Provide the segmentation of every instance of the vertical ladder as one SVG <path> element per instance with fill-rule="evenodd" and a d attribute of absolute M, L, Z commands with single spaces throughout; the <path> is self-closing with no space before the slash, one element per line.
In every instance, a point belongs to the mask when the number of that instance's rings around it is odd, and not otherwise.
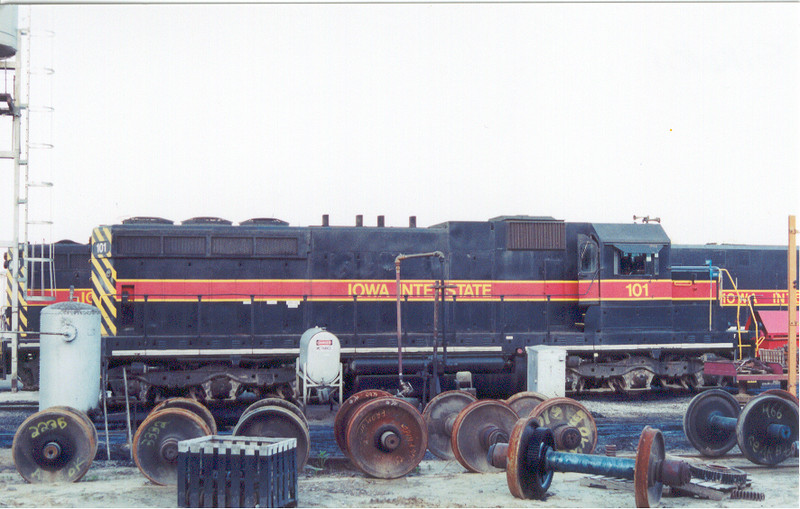
<path fill-rule="evenodd" d="M 47 173 L 44 161 L 34 156 L 41 155 L 53 148 L 48 136 L 43 135 L 36 119 L 49 124 L 52 108 L 39 98 L 32 102 L 31 86 L 33 73 L 40 76 L 38 85 L 49 84 L 48 78 L 52 73 L 52 69 L 37 64 L 35 69 L 31 64 L 31 48 L 35 39 L 30 28 L 30 10 L 20 16 L 21 26 L 19 33 L 18 70 L 16 80 L 19 85 L 17 93 L 19 97 L 21 128 L 19 165 L 24 168 L 23 207 L 23 219 L 24 231 L 22 239 L 24 246 L 24 280 L 25 298 L 27 302 L 55 302 L 56 296 L 55 275 L 52 236 L 52 221 L 50 217 L 51 190 L 53 183 L 39 178 Z M 36 39 L 51 38 L 52 32 L 39 30 Z M 40 131 L 31 134 L 31 124 Z M 40 54 L 42 48 L 36 47 Z"/>

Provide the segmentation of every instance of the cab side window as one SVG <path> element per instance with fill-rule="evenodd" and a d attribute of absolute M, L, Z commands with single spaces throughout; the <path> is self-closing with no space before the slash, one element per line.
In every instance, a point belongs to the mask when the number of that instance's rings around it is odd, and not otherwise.
<path fill-rule="evenodd" d="M 579 235 L 578 245 L 579 269 L 580 273 L 584 275 L 590 275 L 596 273 L 598 266 L 598 247 L 596 242 L 589 237 L 584 235 Z"/>
<path fill-rule="evenodd" d="M 658 253 L 646 252 L 639 252 L 615 248 L 615 275 L 624 276 L 658 276 Z"/>

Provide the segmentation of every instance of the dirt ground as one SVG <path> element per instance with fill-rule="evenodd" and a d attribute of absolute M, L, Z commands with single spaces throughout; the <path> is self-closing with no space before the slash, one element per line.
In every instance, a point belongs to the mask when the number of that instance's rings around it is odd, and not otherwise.
<path fill-rule="evenodd" d="M 634 507 L 633 491 L 587 487 L 581 485 L 582 474 L 556 474 L 545 501 L 521 500 L 513 497 L 507 487 L 505 473 L 481 474 L 467 473 L 456 461 L 425 460 L 416 471 L 402 479 L 382 480 L 369 478 L 343 461 L 327 461 L 319 471 L 321 461 L 312 458 L 311 465 L 301 476 L 298 485 L 298 498 L 300 507 Z M 10 449 L 1 449 L 0 454 L 0 506 L 9 507 L 177 507 L 177 497 L 175 487 L 156 486 L 145 479 L 134 466 L 120 466 L 118 462 L 96 461 L 82 481 L 73 484 L 45 485 L 25 483 L 12 464 Z M 724 499 L 716 501 L 685 497 L 662 497 L 660 506 L 665 507 L 798 507 L 798 462 L 793 458 L 776 468 L 757 467 L 738 454 L 715 460 L 715 464 L 739 468 L 751 474 L 752 489 L 767 494 L 763 502 Z"/>
<path fill-rule="evenodd" d="M 408 477 L 392 480 L 380 480 L 367 477 L 341 456 L 313 455 L 299 479 L 298 498 L 300 507 L 634 507 L 633 490 L 619 489 L 602 489 L 581 485 L 587 475 L 571 473 L 556 473 L 545 501 L 515 499 L 509 492 L 505 473 L 480 474 L 468 473 L 457 461 L 425 460 Z M 14 468 L 10 447 L 0 450 L 0 507 L 177 507 L 176 487 L 154 485 L 145 479 L 131 461 L 95 461 L 84 478 L 78 483 L 55 485 L 27 484 Z M 750 489 L 764 493 L 765 501 L 732 500 L 728 498 L 717 501 L 696 498 L 663 496 L 661 507 L 793 507 L 800 507 L 798 459 L 790 458 L 778 467 L 768 468 L 755 465 L 742 456 L 736 448 L 724 457 L 711 461 L 702 458 L 691 448 L 673 449 L 667 443 L 668 454 L 689 460 L 733 467 L 749 472 L 752 484 Z M 659 404 L 649 401 L 582 401 L 592 412 L 609 420 L 634 414 L 656 422 L 665 416 L 677 417 L 682 415 L 689 400 L 688 396 Z M 331 418 L 324 413 L 309 416 L 312 423 Z M 617 456 L 632 457 L 633 452 L 625 451 Z"/>

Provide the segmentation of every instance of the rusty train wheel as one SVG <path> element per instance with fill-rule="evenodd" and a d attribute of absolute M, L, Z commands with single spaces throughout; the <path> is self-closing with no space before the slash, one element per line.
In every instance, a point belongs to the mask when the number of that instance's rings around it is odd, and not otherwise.
<path fill-rule="evenodd" d="M 796 405 L 800 405 L 800 401 L 799 401 L 797 396 L 788 391 L 780 389 L 769 389 L 762 392 L 759 396 L 770 395 L 778 396 L 792 402 Z"/>
<path fill-rule="evenodd" d="M 451 435 L 454 421 L 460 411 L 476 400 L 475 396 L 467 392 L 454 390 L 441 393 L 432 399 L 426 406 L 423 412 L 423 417 L 426 423 L 428 432 L 428 450 L 440 459 L 449 460 L 455 459 L 451 443 Z"/>
<path fill-rule="evenodd" d="M 203 419 L 193 412 L 180 408 L 164 408 L 156 412 L 151 412 L 136 431 L 133 442 L 133 451 L 134 461 L 143 475 L 156 484 L 163 485 L 177 484 L 177 471 L 178 441 L 185 440 L 211 435 L 211 431 Z"/>
<path fill-rule="evenodd" d="M 420 463 L 426 452 L 428 435 L 425 421 L 415 407 L 401 399 L 389 396 L 367 401 L 355 410 L 348 424 L 346 437 L 350 460 L 361 470 L 368 475 L 379 478 L 392 479 L 401 477 L 409 473 Z"/>
<path fill-rule="evenodd" d="M 501 470 L 490 464 L 487 457 L 488 449 L 493 443 L 502 442 L 508 442 L 509 436 L 518 418 L 517 414 L 503 401 L 491 400 L 480 400 L 472 403 L 463 409 L 456 418 L 452 429 L 451 444 L 454 455 L 461 465 L 471 472 L 496 472 Z"/>
<path fill-rule="evenodd" d="M 540 393 L 532 391 L 525 391 L 513 395 L 505 400 L 505 403 L 509 405 L 518 415 L 520 418 L 524 418 L 530 415 L 532 410 L 540 404 L 548 399 L 546 396 Z"/>
<path fill-rule="evenodd" d="M 68 407 L 53 407 L 38 412 L 28 417 L 21 425 L 15 434 L 12 445 L 12 452 L 16 468 L 25 480 L 32 483 L 75 482 L 82 478 L 88 470 L 96 454 L 97 448 L 97 433 L 92 423 L 82 412 Z"/>
<path fill-rule="evenodd" d="M 744 456 L 754 463 L 765 465 L 777 465 L 794 454 L 793 443 L 798 440 L 798 407 L 792 402 L 777 395 L 761 395 L 751 400 L 743 409 L 736 426 L 735 434 L 738 445 Z M 770 436 L 767 431 L 770 425 L 783 425 L 787 431 L 787 436 L 781 438 Z"/>
<path fill-rule="evenodd" d="M 347 399 L 340 407 L 335 417 L 334 424 L 334 434 L 337 444 L 342 452 L 346 455 L 348 455 L 346 438 L 348 425 L 351 416 L 358 407 L 368 401 L 373 399 L 385 397 L 391 397 L 391 394 L 382 390 L 365 390 L 354 394 Z"/>
<path fill-rule="evenodd" d="M 248 406 L 242 414 L 243 415 L 259 408 L 266 406 L 275 406 L 287 409 L 296 415 L 299 419 L 303 421 L 303 422 L 307 429 L 309 426 L 307 418 L 301 409 L 293 403 L 287 400 L 279 398 L 265 398 L 255 402 Z"/>
<path fill-rule="evenodd" d="M 165 408 L 179 408 L 191 411 L 200 417 L 210 429 L 210 434 L 217 435 L 217 428 L 215 420 L 209 409 L 201 403 L 191 398 L 181 398 L 177 397 L 164 400 L 154 406 L 150 413 L 153 413 Z"/>
<path fill-rule="evenodd" d="M 646 426 L 641 434 L 637 449 L 637 454 L 634 472 L 634 491 L 636 507 L 655 507 L 659 503 L 662 493 L 663 483 L 656 480 L 658 476 L 658 471 L 665 457 L 665 448 L 663 436 L 659 430 Z"/>
<path fill-rule="evenodd" d="M 594 453 L 598 438 L 595 420 L 588 409 L 573 399 L 564 397 L 549 399 L 537 405 L 528 415 L 537 418 L 540 426 L 549 428 L 553 431 L 558 451 L 586 454 Z"/>
<path fill-rule="evenodd" d="M 47 409 L 48 410 L 52 410 L 56 409 L 66 411 L 64 412 L 69 412 L 78 417 L 83 421 L 90 430 L 92 434 L 92 442 L 98 445 L 98 433 L 96 428 L 93 422 L 86 413 L 83 412 L 68 406 L 55 406 Z M 95 445 L 95 450 L 97 449 L 97 445 Z"/>
<path fill-rule="evenodd" d="M 552 434 L 545 428 L 540 428 L 536 418 L 530 416 L 518 420 L 513 429 L 510 436 L 507 453 L 507 465 L 506 474 L 508 487 L 513 496 L 523 499 L 542 499 L 552 483 L 554 471 L 546 468 L 545 463 L 545 456 L 548 448 L 555 449 L 555 445 Z"/>
<path fill-rule="evenodd" d="M 273 406 L 260 406 L 251 411 L 243 413 L 233 431 L 233 436 L 273 438 L 294 438 L 298 441 L 296 446 L 297 456 L 297 470 L 302 470 L 308 459 L 310 452 L 310 437 L 308 427 L 295 413 L 283 407 Z"/>

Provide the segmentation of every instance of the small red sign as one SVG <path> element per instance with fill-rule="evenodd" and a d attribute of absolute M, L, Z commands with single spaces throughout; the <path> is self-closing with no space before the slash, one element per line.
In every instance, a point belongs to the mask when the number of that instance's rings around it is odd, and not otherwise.
<path fill-rule="evenodd" d="M 318 339 L 316 343 L 319 346 L 331 346 L 332 344 L 332 340 L 330 339 Z"/>

